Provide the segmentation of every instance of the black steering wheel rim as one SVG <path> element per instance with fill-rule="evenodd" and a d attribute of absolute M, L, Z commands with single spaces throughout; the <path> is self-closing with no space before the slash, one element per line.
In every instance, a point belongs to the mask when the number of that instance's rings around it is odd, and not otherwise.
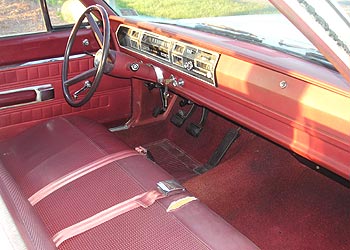
<path fill-rule="evenodd" d="M 75 107 L 79 107 L 83 105 L 89 101 L 93 95 L 97 88 L 100 82 L 103 75 L 109 52 L 110 42 L 110 25 L 107 13 L 103 7 L 99 5 L 93 5 L 88 7 L 83 13 L 79 19 L 75 24 L 68 39 L 65 51 L 64 56 L 62 71 L 62 85 L 64 96 L 69 105 Z M 69 64 L 69 59 L 74 42 L 78 31 L 82 23 L 85 18 L 87 18 L 91 28 L 100 46 L 101 53 L 96 53 L 99 54 L 99 58 L 95 57 L 94 64 L 94 68 L 80 74 L 68 80 Z M 91 77 L 95 77 L 92 83 L 89 82 L 89 87 L 86 88 L 88 92 L 87 92 L 83 98 L 79 100 L 72 96 L 69 90 L 69 87 L 85 80 L 89 79 Z M 91 14 L 93 12 L 98 12 L 100 16 L 102 21 L 103 32 L 102 34 L 97 24 L 93 18 Z"/>

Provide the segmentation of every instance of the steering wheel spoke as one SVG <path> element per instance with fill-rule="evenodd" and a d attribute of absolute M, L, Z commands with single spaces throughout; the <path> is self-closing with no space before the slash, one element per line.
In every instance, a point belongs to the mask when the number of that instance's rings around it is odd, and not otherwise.
<path fill-rule="evenodd" d="M 103 45 L 103 37 L 102 33 L 99 28 L 98 25 L 91 14 L 92 13 L 86 13 L 85 15 L 87 18 L 92 30 L 93 30 L 95 36 L 99 45 L 101 49 Z"/>
<path fill-rule="evenodd" d="M 97 68 L 93 68 L 86 71 L 84 72 L 78 75 L 77 75 L 70 79 L 63 82 L 64 85 L 68 87 L 69 87 L 78 83 L 91 77 L 95 76 L 96 72 L 97 72 Z"/>
<path fill-rule="evenodd" d="M 110 24 L 106 10 L 101 5 L 92 5 L 87 8 L 74 26 L 69 37 L 64 56 L 62 71 L 62 85 L 64 97 L 69 104 L 74 107 L 80 107 L 90 100 L 93 94 L 96 90 L 101 80 L 104 73 L 109 66 L 106 65 L 109 53 L 110 37 Z M 68 78 L 68 73 L 69 59 L 75 38 L 82 23 L 85 18 L 87 18 L 93 32 L 100 46 L 100 50 L 95 54 L 94 67 L 69 79 Z M 83 88 L 77 91 L 72 95 L 70 92 L 69 87 L 85 80 L 85 84 Z M 99 12 L 102 22 L 103 31 L 102 32 L 91 14 L 93 12 Z M 78 95 L 83 91 L 87 93 L 82 98 L 78 98 Z M 87 79 L 93 77 L 93 81 L 91 82 Z"/>

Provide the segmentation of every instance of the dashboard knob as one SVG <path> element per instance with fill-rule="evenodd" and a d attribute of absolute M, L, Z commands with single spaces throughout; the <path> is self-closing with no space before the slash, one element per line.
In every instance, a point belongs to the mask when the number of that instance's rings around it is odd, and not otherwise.
<path fill-rule="evenodd" d="M 178 86 L 182 87 L 183 85 L 184 87 L 184 83 L 185 83 L 183 79 L 181 78 L 179 78 L 178 81 Z"/>
<path fill-rule="evenodd" d="M 130 65 L 130 69 L 135 72 L 139 70 L 140 66 L 139 63 L 133 63 Z"/>
<path fill-rule="evenodd" d="M 192 61 L 187 61 L 185 64 L 185 68 L 189 71 L 191 71 L 192 70 L 194 66 Z"/>

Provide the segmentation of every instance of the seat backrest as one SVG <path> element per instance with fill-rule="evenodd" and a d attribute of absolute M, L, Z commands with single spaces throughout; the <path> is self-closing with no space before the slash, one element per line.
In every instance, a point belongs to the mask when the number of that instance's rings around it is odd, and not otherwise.
<path fill-rule="evenodd" d="M 6 235 L 5 237 L 1 237 L 8 242 L 1 241 L 1 246 L 6 246 L 6 249 L 15 249 L 46 250 L 57 249 L 49 237 L 48 233 L 45 226 L 39 218 L 39 216 L 22 194 L 17 184 L 4 167 L 1 161 L 0 162 L 0 229 L 4 232 L 1 232 L 2 236 Z"/>

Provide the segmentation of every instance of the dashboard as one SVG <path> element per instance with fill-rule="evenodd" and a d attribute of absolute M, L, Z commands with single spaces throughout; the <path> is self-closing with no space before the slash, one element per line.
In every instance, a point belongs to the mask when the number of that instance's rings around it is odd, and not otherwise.
<path fill-rule="evenodd" d="M 170 91 L 208 108 L 249 129 L 346 178 L 350 177 L 350 169 L 348 165 L 350 158 L 350 112 L 350 90 L 339 73 L 291 55 L 264 47 L 225 37 L 176 26 L 115 18 L 116 23 L 115 30 L 116 40 L 121 52 L 128 54 L 145 64 L 159 67 L 169 76 L 183 79 L 185 84 L 178 86 L 168 84 Z"/>
<path fill-rule="evenodd" d="M 219 57 L 219 53 L 214 52 L 188 43 L 178 41 L 155 33 L 124 25 L 120 25 L 116 33 L 118 40 L 120 46 L 124 48 L 156 60 L 161 63 L 172 67 L 177 70 L 194 77 L 206 83 L 215 87 L 217 86 L 215 72 Z"/>

